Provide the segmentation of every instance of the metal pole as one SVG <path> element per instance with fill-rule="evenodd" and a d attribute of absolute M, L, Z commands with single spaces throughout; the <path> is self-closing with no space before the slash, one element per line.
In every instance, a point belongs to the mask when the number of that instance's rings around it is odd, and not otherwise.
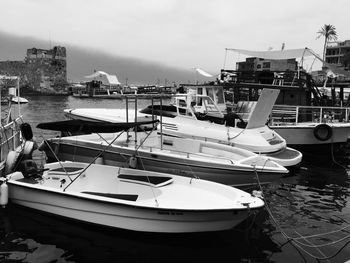
<path fill-rule="evenodd" d="M 160 97 L 160 114 L 161 112 L 160 117 L 160 123 L 161 139 L 160 141 L 161 145 L 161 150 L 163 150 L 163 139 L 162 134 L 163 136 L 162 127 L 162 97 Z"/>
<path fill-rule="evenodd" d="M 137 123 L 137 96 L 135 96 L 135 115 L 134 122 Z M 134 129 L 135 129 L 135 149 L 137 146 L 137 132 L 138 126 L 136 125 Z"/>
<path fill-rule="evenodd" d="M 17 77 L 17 92 L 18 106 L 18 112 L 19 116 L 21 116 L 20 105 L 20 94 L 19 81 L 19 77 Z"/>

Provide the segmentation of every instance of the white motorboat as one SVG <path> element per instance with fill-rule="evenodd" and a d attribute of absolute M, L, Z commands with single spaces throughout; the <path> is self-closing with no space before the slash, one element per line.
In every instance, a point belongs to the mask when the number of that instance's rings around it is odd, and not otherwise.
<path fill-rule="evenodd" d="M 348 142 L 350 131 L 350 120 L 349 122 L 350 111 L 350 107 L 312 106 L 283 105 L 279 104 L 273 106 L 268 122 L 268 126 L 286 140 L 288 146 L 306 153 L 317 153 L 317 155 L 322 155 L 341 154 L 346 147 Z M 230 104 L 230 102 L 225 100 L 224 92 L 222 86 L 192 86 L 187 87 L 187 93 L 210 95 L 220 109 L 226 109 L 227 105 L 244 121 L 247 123 L 257 104 L 257 101 L 239 101 L 235 104 Z M 218 117 L 211 120 L 223 124 L 224 118 Z M 199 111 L 203 112 L 202 108 L 197 106 Z"/>
<path fill-rule="evenodd" d="M 172 175 L 104 165 L 69 162 L 61 162 L 46 164 L 41 172 L 37 170 L 32 160 L 27 160 L 22 163 L 24 169 L 12 173 L 1 179 L 2 183 L 1 190 L 2 205 L 6 204 L 4 199 L 7 194 L 11 202 L 23 206 L 37 210 L 77 220 L 105 226 L 138 231 L 170 233 L 202 232 L 227 230 L 232 228 L 247 218 L 252 211 L 263 207 L 264 203 L 261 199 L 238 189 L 209 181 Z"/>
<path fill-rule="evenodd" d="M 258 102 L 245 127 L 241 126 L 229 127 L 213 122 L 199 120 L 204 119 L 214 120 L 219 118 L 223 119 L 223 114 L 217 107 L 215 103 L 210 97 L 202 95 L 193 95 L 189 94 L 176 97 L 175 104 L 166 106 L 158 105 L 162 110 L 153 110 L 152 106 L 137 113 L 137 119 L 143 120 L 153 118 L 153 115 L 161 115 L 161 127 L 159 132 L 163 134 L 176 137 L 191 138 L 231 145 L 257 153 L 266 156 L 272 160 L 290 169 L 299 166 L 302 159 L 302 154 L 298 151 L 286 146 L 286 141 L 276 132 L 272 130 L 265 124 L 275 101 L 278 95 L 278 90 L 263 90 Z M 73 119 L 79 119 L 96 121 L 115 122 L 125 121 L 126 119 L 135 120 L 135 110 L 131 110 L 127 111 L 118 109 L 82 109 L 65 109 L 66 117 Z M 192 100 L 206 107 L 206 114 L 196 114 L 190 106 Z M 172 112 L 167 114 L 167 110 Z"/>
<path fill-rule="evenodd" d="M 98 157 L 98 162 L 105 164 L 159 172 L 163 172 L 190 177 L 196 177 L 238 187 L 269 183 L 279 179 L 289 171 L 284 167 L 264 156 L 237 147 L 199 140 L 166 136 L 153 131 L 149 132 L 134 132 L 91 134 L 51 138 L 44 141 L 40 149 L 45 151 L 48 161 L 66 160 L 70 161 L 91 162 Z M 101 124 L 101 132 L 106 127 L 106 123 L 100 123 L 77 120 L 69 120 L 64 122 L 42 123 L 36 127 L 57 130 L 63 132 L 71 129 L 68 124 L 78 123 L 80 132 L 84 132 L 83 123 L 90 123 L 96 131 Z"/>
<path fill-rule="evenodd" d="M 29 102 L 26 98 L 15 96 L 14 95 L 11 99 L 12 102 L 15 103 L 24 104 Z"/>

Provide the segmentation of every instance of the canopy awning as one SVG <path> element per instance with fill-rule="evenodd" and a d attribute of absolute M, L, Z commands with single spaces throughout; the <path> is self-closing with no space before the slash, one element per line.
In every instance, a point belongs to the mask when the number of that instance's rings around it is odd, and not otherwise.
<path fill-rule="evenodd" d="M 276 51 L 253 51 L 241 49 L 227 48 L 225 49 L 227 50 L 234 51 L 248 56 L 262 58 L 266 59 L 279 60 L 287 59 L 298 58 L 309 56 L 314 56 L 314 53 L 309 49 L 308 48 L 298 49 L 280 50 Z"/>
<path fill-rule="evenodd" d="M 319 60 L 321 62 L 322 62 L 323 67 L 325 67 L 331 70 L 335 73 L 346 77 L 350 77 L 350 72 L 339 68 L 337 66 L 330 64 L 326 62 L 312 50 L 306 47 L 307 48 L 297 49 L 282 50 L 274 51 L 253 51 L 241 49 L 227 48 L 225 49 L 231 51 L 232 51 L 243 54 L 248 56 L 267 59 L 275 60 L 304 58 L 305 57 L 312 56 Z"/>
<path fill-rule="evenodd" d="M 92 74 L 84 77 L 87 78 L 93 78 L 102 77 L 106 77 L 108 84 L 113 85 L 119 85 L 121 84 L 117 78 L 117 76 L 115 75 L 111 75 L 103 71 L 97 71 Z"/>
<path fill-rule="evenodd" d="M 158 120 L 139 122 L 130 122 L 116 123 L 102 122 L 88 121 L 76 119 L 77 120 L 69 120 L 53 122 L 39 123 L 36 128 L 65 132 L 71 132 L 94 133 L 111 133 L 116 132 L 125 131 L 131 128 L 138 127 L 144 125 L 158 123 Z"/>

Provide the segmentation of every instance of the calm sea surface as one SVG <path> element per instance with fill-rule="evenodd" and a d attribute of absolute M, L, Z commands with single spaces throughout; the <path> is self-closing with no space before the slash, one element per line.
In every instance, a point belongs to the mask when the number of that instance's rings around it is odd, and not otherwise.
<path fill-rule="evenodd" d="M 301 171 L 295 176 L 282 179 L 263 188 L 267 209 L 254 216 L 233 230 L 223 232 L 195 234 L 149 234 L 105 228 L 48 215 L 14 205 L 10 205 L 0 211 L 0 262 L 177 262 L 312 262 L 345 262 L 350 259 L 350 215 L 349 169 L 347 162 L 343 160 L 341 165 L 334 163 L 320 166 L 312 163 L 303 163 Z M 41 122 L 64 120 L 63 109 L 84 107 L 125 108 L 125 103 L 118 100 L 77 99 L 72 97 L 46 97 L 29 97 L 30 103 L 21 107 L 24 118 L 32 126 L 37 142 L 58 134 L 54 132 L 36 129 L 36 125 Z"/>

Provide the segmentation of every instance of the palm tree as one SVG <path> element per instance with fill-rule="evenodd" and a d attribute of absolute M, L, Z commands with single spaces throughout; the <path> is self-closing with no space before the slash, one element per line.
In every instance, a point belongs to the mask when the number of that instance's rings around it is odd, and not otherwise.
<path fill-rule="evenodd" d="M 323 59 L 325 62 L 325 56 L 327 43 L 332 40 L 337 40 L 337 34 L 335 26 L 334 26 L 330 24 L 325 24 L 317 33 L 319 34 L 317 38 L 317 39 L 323 36 L 324 36 L 325 40 L 323 50 Z"/>

